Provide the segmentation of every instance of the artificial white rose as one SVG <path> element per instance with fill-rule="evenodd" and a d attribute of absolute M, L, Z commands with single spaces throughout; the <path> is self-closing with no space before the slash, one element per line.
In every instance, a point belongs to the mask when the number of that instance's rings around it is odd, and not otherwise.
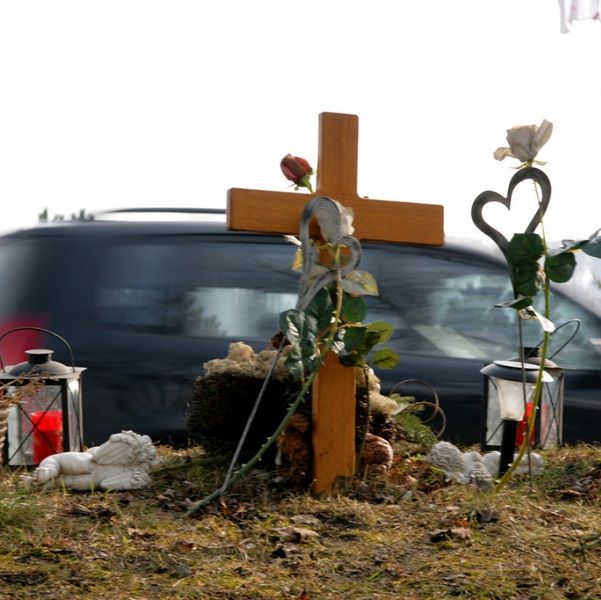
<path fill-rule="evenodd" d="M 551 137 L 553 127 L 552 123 L 544 119 L 540 126 L 532 125 L 511 127 L 508 131 L 506 137 L 509 147 L 500 147 L 494 153 L 494 158 L 498 160 L 502 160 L 507 157 L 515 157 L 523 163 L 530 163 L 534 161 L 539 151 Z"/>

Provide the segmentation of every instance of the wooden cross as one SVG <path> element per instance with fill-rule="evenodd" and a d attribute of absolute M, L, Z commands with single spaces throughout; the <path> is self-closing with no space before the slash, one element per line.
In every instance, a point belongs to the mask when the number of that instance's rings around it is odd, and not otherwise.
<path fill-rule="evenodd" d="M 228 191 L 227 214 L 228 229 L 281 234 L 298 234 L 301 213 L 307 201 L 316 196 L 328 196 L 354 211 L 354 235 L 357 239 L 438 246 L 444 244 L 443 221 L 443 207 L 438 205 L 367 199 L 359 197 L 357 192 L 358 138 L 358 116 L 332 113 L 321 113 L 319 119 L 319 145 L 316 192 L 312 194 L 255 190 L 233 188 Z M 355 471 L 355 400 L 356 389 L 354 369 L 342 366 L 335 355 L 330 353 L 312 387 L 313 493 L 329 492 L 337 481 L 351 478 Z"/>

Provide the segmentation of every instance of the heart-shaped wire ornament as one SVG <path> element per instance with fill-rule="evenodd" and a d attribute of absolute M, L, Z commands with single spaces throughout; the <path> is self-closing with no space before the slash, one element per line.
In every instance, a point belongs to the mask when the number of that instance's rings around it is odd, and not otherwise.
<path fill-rule="evenodd" d="M 299 296 L 297 308 L 304 310 L 318 291 L 336 280 L 336 268 L 325 269 L 319 274 L 315 275 L 314 268 L 321 264 L 319 252 L 311 242 L 310 229 L 310 222 L 313 217 L 318 217 L 323 228 L 324 224 L 330 232 L 328 243 L 345 247 L 349 253 L 344 266 L 340 270 L 342 277 L 358 267 L 362 256 L 361 246 L 358 240 L 350 235 L 345 234 L 342 221 L 343 213 L 343 207 L 340 203 L 325 196 L 320 196 L 312 199 L 306 204 L 301 216 L 301 222 L 299 235 L 301 243 L 303 259 L 303 269 L 299 284 Z"/>
<path fill-rule="evenodd" d="M 482 213 L 484 206 L 491 202 L 498 202 L 510 210 L 512 194 L 516 186 L 525 180 L 529 179 L 539 185 L 541 190 L 541 195 L 539 206 L 527 227 L 523 233 L 533 233 L 541 223 L 550 201 L 551 193 L 551 183 L 545 173 L 539 169 L 532 167 L 528 167 L 517 171 L 510 181 L 506 198 L 493 191 L 485 191 L 478 195 L 472 205 L 471 216 L 474 223 L 482 232 L 493 240 L 507 260 L 508 254 L 509 242 L 504 235 L 484 220 Z"/>

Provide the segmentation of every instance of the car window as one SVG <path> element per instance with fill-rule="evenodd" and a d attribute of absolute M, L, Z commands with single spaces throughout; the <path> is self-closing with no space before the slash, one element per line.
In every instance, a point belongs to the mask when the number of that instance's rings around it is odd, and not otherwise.
<path fill-rule="evenodd" d="M 362 268 L 372 272 L 378 281 L 380 296 L 369 300 L 370 313 L 386 319 L 386 312 L 396 315 L 394 346 L 398 350 L 485 360 L 492 356 L 504 356 L 513 341 L 512 313 L 494 308 L 494 303 L 501 299 L 508 288 L 507 277 L 499 270 L 491 270 L 488 265 L 445 252 L 413 248 L 377 246 L 365 249 Z M 378 309 L 378 305 L 386 306 L 386 311 Z"/>
<path fill-rule="evenodd" d="M 242 238 L 225 241 L 171 238 L 167 237 L 151 243 L 124 243 L 115 245 L 105 256 L 96 293 L 95 308 L 98 319 L 107 327 L 149 333 L 191 336 L 223 336 L 238 339 L 269 339 L 278 326 L 278 313 L 296 305 L 299 274 L 290 269 L 295 247 L 282 243 L 262 243 Z M 367 320 L 388 320 L 396 329 L 390 344 L 395 350 L 486 361 L 512 357 L 518 353 L 518 331 L 515 311 L 494 307 L 497 302 L 511 299 L 511 288 L 504 266 L 446 250 L 365 243 L 361 268 L 375 275 L 380 295 L 366 298 L 368 305 Z M 601 325 L 598 318 L 561 293 L 554 293 L 553 313 L 556 324 L 578 318 L 583 322 L 577 337 L 555 358 L 560 366 L 575 368 L 601 368 L 601 354 L 598 350 L 601 337 Z M 542 331 L 536 322 L 523 322 L 525 346 L 535 346 L 541 341 Z M 557 349 L 574 328 L 566 326 L 551 347 Z"/>
<path fill-rule="evenodd" d="M 489 360 L 506 359 L 517 355 L 519 350 L 517 317 L 513 310 L 498 308 L 494 304 L 512 299 L 511 286 L 504 266 L 481 259 L 443 250 L 416 249 L 412 247 L 365 245 L 362 267 L 374 274 L 379 285 L 380 297 L 368 298 L 369 310 L 368 314 L 392 322 L 397 329 L 392 345 L 398 350 L 444 355 L 451 357 Z M 577 335 L 554 359 L 564 368 L 601 368 L 601 321 L 592 313 L 557 290 L 552 297 L 552 316 L 556 326 L 574 319 L 580 320 L 581 325 Z M 524 345 L 533 347 L 541 344 L 542 331 L 537 321 L 522 321 Z M 559 349 L 576 328 L 570 324 L 562 328 L 550 343 L 550 354 Z M 535 306 L 542 313 L 542 296 Z"/>
<path fill-rule="evenodd" d="M 179 271 L 176 292 L 183 300 L 182 335 L 210 335 L 243 338 L 262 338 L 269 339 L 278 328 L 278 316 L 280 312 L 294 307 L 297 300 L 298 276 L 290 270 L 295 249 L 292 245 L 244 242 L 235 244 L 229 243 L 184 244 L 179 248 L 181 264 L 187 267 Z"/>
<path fill-rule="evenodd" d="M 176 263 L 175 249 L 168 244 L 156 243 L 128 243 L 110 248 L 103 257 L 99 280 L 95 292 L 95 311 L 98 321 L 103 325 L 117 329 L 148 333 L 168 334 L 178 332 L 178 302 L 171 291 L 173 287 L 174 267 Z"/>
<path fill-rule="evenodd" d="M 96 293 L 95 306 L 97 317 L 104 326 L 138 332 L 190 336 L 225 336 L 239 339 L 250 338 L 269 338 L 277 330 L 279 313 L 295 306 L 298 286 L 298 276 L 290 270 L 295 249 L 290 245 L 246 242 L 184 241 L 167 238 L 155 243 L 123 243 L 110 248 L 104 260 Z"/>

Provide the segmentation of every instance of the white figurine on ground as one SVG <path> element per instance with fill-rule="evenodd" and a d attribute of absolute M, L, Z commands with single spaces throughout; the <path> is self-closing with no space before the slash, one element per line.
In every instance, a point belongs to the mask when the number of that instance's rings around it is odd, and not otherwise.
<path fill-rule="evenodd" d="M 149 436 L 136 434 L 132 431 L 121 431 L 123 432 L 111 435 L 108 441 L 99 446 L 93 447 L 83 452 L 67 452 L 51 455 L 43 459 L 30 476 L 23 476 L 22 480 L 27 486 L 45 490 L 63 486 L 78 490 L 124 490 L 137 489 L 147 486 L 150 482 L 149 470 L 158 463 L 156 450 Z"/>
<path fill-rule="evenodd" d="M 483 461 L 488 470 L 496 477 L 498 473 L 500 460 L 500 451 L 491 451 L 484 456 Z M 531 452 L 530 456 L 532 472 L 533 476 L 541 476 L 544 472 L 544 459 L 537 453 Z M 525 454 L 520 464 L 515 471 L 516 474 L 526 474 L 529 470 L 528 456 Z M 517 458 L 518 454 L 514 453 L 514 460 Z"/>
<path fill-rule="evenodd" d="M 486 489 L 492 486 L 492 480 L 498 476 L 500 452 L 496 451 L 489 452 L 483 456 L 475 451 L 471 451 L 463 453 L 455 446 L 449 442 L 441 441 L 433 445 L 429 452 L 427 459 L 430 464 L 443 470 L 448 481 L 454 481 L 460 483 L 473 483 L 480 489 Z M 530 457 L 533 475 L 542 475 L 544 471 L 544 460 L 538 453 L 531 453 Z M 516 474 L 523 474 L 528 472 L 528 458 L 526 455 L 516 470 Z"/>
<path fill-rule="evenodd" d="M 440 441 L 432 446 L 427 457 L 428 462 L 434 466 L 444 471 L 447 480 L 465 483 L 466 481 L 463 474 L 464 468 L 463 453 L 457 447 L 450 443 L 445 441 Z"/>

